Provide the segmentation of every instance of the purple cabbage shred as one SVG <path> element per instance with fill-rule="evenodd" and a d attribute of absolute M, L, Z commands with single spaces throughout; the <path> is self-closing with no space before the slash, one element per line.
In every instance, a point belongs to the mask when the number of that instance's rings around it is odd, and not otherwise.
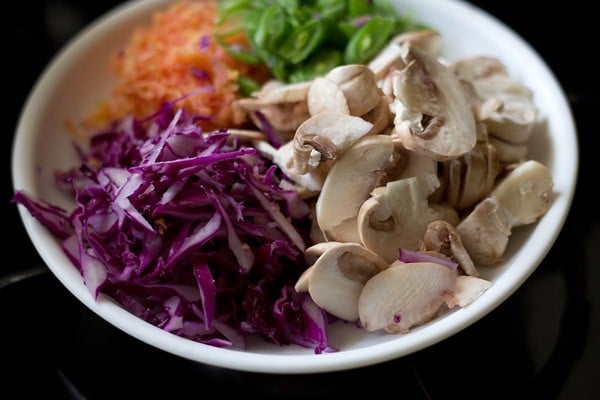
<path fill-rule="evenodd" d="M 338 351 L 329 345 L 326 332 L 329 317 L 304 293 L 296 293 L 294 284 L 307 265 L 303 255 L 304 248 L 309 242 L 310 222 L 308 205 L 293 191 L 284 189 L 279 185 L 286 177 L 272 164 L 225 130 L 207 133 L 194 123 L 196 117 L 165 103 L 156 114 L 144 120 L 128 117 L 92 134 L 88 150 L 78 149 L 82 164 L 72 170 L 56 172 L 57 184 L 72 194 L 75 205 L 70 212 L 20 191 L 15 192 L 13 201 L 23 206 L 60 241 L 65 252 L 81 272 L 85 284 L 96 299 L 101 293 L 112 298 L 132 313 L 152 324 L 176 335 L 213 346 L 244 349 L 248 335 L 258 335 L 267 341 L 282 345 L 295 344 L 311 348 L 317 353 Z"/>

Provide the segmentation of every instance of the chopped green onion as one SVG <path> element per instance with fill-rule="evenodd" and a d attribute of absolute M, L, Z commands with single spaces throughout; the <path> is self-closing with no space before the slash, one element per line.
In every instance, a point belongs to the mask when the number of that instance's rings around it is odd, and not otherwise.
<path fill-rule="evenodd" d="M 374 16 L 361 28 L 352 36 L 346 47 L 344 55 L 344 63 L 351 64 L 366 63 L 382 49 L 392 34 L 395 22 L 393 18 L 387 17 Z"/>
<path fill-rule="evenodd" d="M 300 81 L 312 79 L 343 63 L 366 63 L 380 51 L 391 36 L 406 31 L 425 27 L 416 23 L 410 18 L 398 16 L 390 0 L 225 0 L 220 2 L 217 23 L 217 42 L 233 57 L 250 64 L 262 63 L 267 67 L 275 78 L 284 81 Z M 243 31 L 249 43 L 247 49 L 229 44 L 227 39 Z"/>

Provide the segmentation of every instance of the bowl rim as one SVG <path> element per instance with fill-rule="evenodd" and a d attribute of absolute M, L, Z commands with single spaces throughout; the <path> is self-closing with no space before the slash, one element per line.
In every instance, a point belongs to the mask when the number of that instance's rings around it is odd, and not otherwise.
<path fill-rule="evenodd" d="M 397 5 L 402 8 L 420 2 L 422 7 L 440 7 L 450 13 L 464 13 L 475 23 L 484 25 L 512 46 L 514 51 L 527 59 L 547 83 L 547 93 L 553 96 L 554 106 L 562 116 L 561 139 L 565 142 L 556 162 L 560 162 L 562 191 L 548 213 L 539 221 L 533 233 L 544 242 L 527 259 L 527 267 L 511 272 L 511 276 L 488 289 L 490 294 L 477 300 L 466 309 L 459 310 L 424 327 L 415 329 L 415 334 L 360 348 L 346 349 L 334 353 L 314 354 L 266 354 L 225 349 L 194 342 L 174 335 L 133 316 L 103 295 L 96 303 L 81 283 L 58 266 L 55 261 L 67 258 L 58 252 L 56 246 L 48 253 L 49 243 L 54 240 L 22 206 L 18 207 L 21 219 L 34 246 L 59 281 L 89 309 L 122 331 L 150 345 L 187 359 L 214 366 L 245 371 L 277 374 L 331 372 L 366 366 L 398 358 L 415 352 L 439 342 L 466 328 L 492 311 L 514 293 L 537 268 L 556 240 L 566 220 L 575 193 L 578 170 L 578 148 L 575 124 L 570 108 L 560 84 L 547 64 L 527 42 L 505 24 L 476 6 L 460 0 L 397 0 Z M 14 190 L 31 187 L 36 172 L 23 155 L 29 153 L 35 136 L 31 131 L 34 127 L 28 116 L 39 114 L 49 82 L 59 74 L 61 68 L 71 60 L 73 54 L 84 49 L 87 43 L 95 37 L 105 35 L 114 27 L 123 24 L 134 15 L 146 14 L 170 2 L 166 0 L 131 0 L 116 7 L 87 26 L 66 43 L 42 72 L 27 98 L 18 120 L 12 152 L 12 173 Z"/>

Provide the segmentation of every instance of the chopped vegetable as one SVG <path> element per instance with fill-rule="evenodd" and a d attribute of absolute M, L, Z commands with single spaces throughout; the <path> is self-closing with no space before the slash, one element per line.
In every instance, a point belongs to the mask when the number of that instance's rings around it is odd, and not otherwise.
<path fill-rule="evenodd" d="M 225 0 L 219 4 L 219 18 L 217 26 L 219 42 L 228 53 L 243 62 L 256 64 L 265 63 L 276 79 L 286 82 L 296 82 L 309 80 L 324 74 L 335 66 L 354 63 L 366 63 L 387 44 L 392 35 L 420 27 L 408 17 L 398 15 L 389 1 L 354 0 L 350 1 L 322 0 L 300 1 L 271 1 Z M 244 46 L 228 44 L 228 40 L 241 32 L 245 34 L 249 42 Z"/>
<path fill-rule="evenodd" d="M 267 76 L 267 71 L 260 67 L 253 67 L 230 56 L 215 42 L 214 31 L 217 10 L 216 1 L 178 1 L 154 15 L 151 25 L 137 27 L 122 50 L 116 54 L 112 64 L 117 81 L 112 98 L 88 119 L 88 126 L 97 127 L 103 126 L 111 120 L 131 114 L 141 118 L 155 112 L 162 103 L 184 98 L 177 104 L 193 114 L 205 117 L 199 124 L 208 129 L 230 128 L 236 117 L 229 104 L 239 95 L 240 83 L 238 78 L 243 75 L 262 83 Z M 229 46 L 241 46 L 245 41 L 243 35 L 231 35 L 225 40 Z M 244 89 L 248 81 L 243 81 Z"/>
<path fill-rule="evenodd" d="M 63 243 L 64 250 L 81 272 L 88 288 L 94 297 L 104 293 L 141 318 L 174 334 L 204 343 L 219 346 L 243 347 L 246 335 L 260 335 L 270 342 L 281 344 L 295 343 L 314 348 L 317 353 L 336 350 L 328 345 L 325 329 L 327 317 L 307 295 L 295 292 L 292 287 L 306 266 L 303 253 L 310 229 L 309 209 L 295 191 L 281 188 L 282 181 L 287 179 L 281 172 L 224 130 L 206 133 L 196 125 L 197 118 L 166 103 L 157 114 L 146 120 L 125 118 L 91 136 L 89 153 L 82 150 L 81 167 L 57 175 L 60 182 L 71 188 L 76 204 L 72 213 L 33 199 L 26 192 L 15 192 L 14 201 L 23 205 Z"/>

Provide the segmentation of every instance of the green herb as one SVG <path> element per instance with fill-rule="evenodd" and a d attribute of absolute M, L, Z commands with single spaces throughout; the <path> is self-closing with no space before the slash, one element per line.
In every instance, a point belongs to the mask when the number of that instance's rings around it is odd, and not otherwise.
<path fill-rule="evenodd" d="M 262 63 L 267 66 L 275 78 L 285 82 L 296 82 L 310 80 L 323 75 L 336 66 L 343 64 L 360 63 L 367 63 L 380 51 L 393 36 L 406 31 L 424 28 L 409 17 L 398 15 L 390 0 L 224 0 L 219 3 L 219 13 L 217 21 L 217 42 L 231 55 L 246 63 L 253 64 Z M 249 44 L 248 48 L 227 44 L 227 38 L 242 31 L 246 34 Z"/>

